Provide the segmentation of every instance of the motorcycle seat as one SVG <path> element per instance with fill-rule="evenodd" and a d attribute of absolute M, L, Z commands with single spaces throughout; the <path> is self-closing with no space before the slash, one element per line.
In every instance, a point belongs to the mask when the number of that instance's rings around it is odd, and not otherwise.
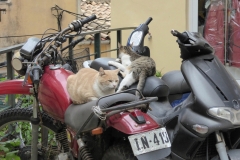
<path fill-rule="evenodd" d="M 91 130 L 97 127 L 98 126 L 100 121 L 98 117 L 94 114 L 93 115 L 90 119 L 89 118 L 90 116 L 93 112 L 92 108 L 94 107 L 92 106 L 98 106 L 102 109 L 104 108 L 108 108 L 112 106 L 117 103 L 123 103 L 135 101 L 139 100 L 135 95 L 128 93 L 118 93 L 120 94 L 115 94 L 104 97 L 103 97 L 98 100 L 91 101 L 87 103 L 78 105 L 76 104 L 71 104 L 67 109 L 64 116 L 64 120 L 68 127 L 69 126 L 72 130 L 77 131 L 84 125 L 85 121 L 86 123 L 86 124 L 82 131 L 83 132 Z M 86 121 L 89 119 L 90 120 L 87 122 Z"/>
<path fill-rule="evenodd" d="M 157 77 L 153 76 L 147 78 L 142 92 L 145 97 L 167 97 L 169 94 L 169 88 L 167 84 L 164 81 Z M 98 71 L 101 66 L 104 70 L 112 70 L 116 69 L 116 67 L 108 65 L 108 61 L 115 61 L 115 59 L 113 58 L 98 58 L 91 62 L 91 66 L 90 67 Z M 129 89 L 137 88 L 137 83 L 131 85 Z M 119 84 L 120 84 L 122 79 L 119 75 L 119 80 L 120 80 Z M 135 93 L 133 92 L 132 92 L 133 94 Z"/>

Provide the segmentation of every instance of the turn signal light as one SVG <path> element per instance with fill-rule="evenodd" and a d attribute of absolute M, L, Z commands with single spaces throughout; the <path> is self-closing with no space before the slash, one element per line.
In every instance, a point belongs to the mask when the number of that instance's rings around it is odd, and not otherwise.
<path fill-rule="evenodd" d="M 29 74 L 27 80 L 28 84 L 33 84 L 32 80 Z"/>
<path fill-rule="evenodd" d="M 193 129 L 197 132 L 201 134 L 206 134 L 208 131 L 208 127 L 203 125 L 195 124 L 194 126 L 193 124 Z"/>
<path fill-rule="evenodd" d="M 103 128 L 101 127 L 97 127 L 99 128 L 96 128 L 91 131 L 92 135 L 99 135 L 103 133 Z"/>

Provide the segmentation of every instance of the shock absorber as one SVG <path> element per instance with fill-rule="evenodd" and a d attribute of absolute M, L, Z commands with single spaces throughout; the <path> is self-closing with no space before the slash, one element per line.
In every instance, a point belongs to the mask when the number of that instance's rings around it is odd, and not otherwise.
<path fill-rule="evenodd" d="M 217 142 L 216 144 L 216 148 L 218 153 L 221 160 L 228 160 L 228 156 L 226 150 L 224 138 L 222 134 L 223 133 L 221 133 L 218 131 L 215 132 Z"/>
<path fill-rule="evenodd" d="M 88 148 L 82 140 L 81 138 L 77 140 L 78 145 L 79 147 L 78 160 L 93 160 L 93 158 Z"/>
<path fill-rule="evenodd" d="M 66 127 L 65 125 L 64 125 L 62 130 L 58 133 L 56 135 L 56 139 L 61 142 L 61 143 L 63 146 L 64 152 L 69 152 L 69 146 L 67 138 Z"/>

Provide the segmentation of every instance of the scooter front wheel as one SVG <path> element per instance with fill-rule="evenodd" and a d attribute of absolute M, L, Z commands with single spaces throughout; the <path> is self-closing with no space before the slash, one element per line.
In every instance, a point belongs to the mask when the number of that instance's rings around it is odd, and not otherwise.
<path fill-rule="evenodd" d="M 10 151 L 11 152 L 14 153 L 14 156 L 26 160 L 31 160 L 31 126 L 30 119 L 32 115 L 32 108 L 11 108 L 0 112 L 0 144 L 7 144 L 0 146 L 4 148 L 2 152 L 0 147 L 0 157 L 6 157 Z M 66 131 L 60 123 L 56 123 L 53 119 L 43 112 L 41 115 L 42 119 L 42 123 L 40 123 L 38 141 L 38 159 L 47 159 L 52 160 L 56 158 L 64 149 L 63 145 L 67 142 L 67 138 L 65 141 L 61 138 L 61 140 L 58 139 L 59 134 Z"/>

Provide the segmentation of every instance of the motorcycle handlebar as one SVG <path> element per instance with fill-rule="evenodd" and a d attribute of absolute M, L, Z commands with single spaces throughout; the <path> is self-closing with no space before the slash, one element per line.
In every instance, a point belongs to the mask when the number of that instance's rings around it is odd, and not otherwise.
<path fill-rule="evenodd" d="M 81 30 L 82 26 L 87 23 L 96 19 L 97 18 L 96 15 L 91 15 L 93 16 L 90 16 L 82 20 L 78 20 L 71 23 L 69 27 L 70 29 L 77 32 Z"/>
<path fill-rule="evenodd" d="M 152 21 L 152 17 L 149 17 L 145 23 L 147 25 Z"/>
<path fill-rule="evenodd" d="M 76 47 L 74 46 L 85 39 L 84 37 L 81 38 L 71 42 L 69 45 L 61 49 L 61 51 L 63 51 L 70 47 Z"/>
<path fill-rule="evenodd" d="M 39 74 L 40 76 L 39 71 L 38 69 L 34 69 L 33 72 L 33 82 L 34 84 L 38 84 L 39 80 Z"/>
<path fill-rule="evenodd" d="M 176 37 L 183 43 L 187 42 L 189 38 L 186 34 L 181 33 L 176 30 L 171 30 L 171 34 Z"/>
<path fill-rule="evenodd" d="M 32 70 L 32 77 L 33 75 L 32 79 L 33 77 L 33 82 L 34 84 L 38 84 L 40 79 L 40 76 L 42 72 L 41 68 L 38 64 L 37 66 L 34 66 Z"/>
<path fill-rule="evenodd" d="M 87 23 L 96 19 L 97 18 L 96 15 L 91 15 L 93 16 L 90 16 L 86 18 L 83 20 L 81 20 L 82 25 L 86 24 Z"/>

